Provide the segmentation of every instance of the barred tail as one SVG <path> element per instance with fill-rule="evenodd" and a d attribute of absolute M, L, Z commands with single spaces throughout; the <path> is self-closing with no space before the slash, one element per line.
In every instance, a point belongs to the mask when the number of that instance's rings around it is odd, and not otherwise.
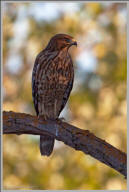
<path fill-rule="evenodd" d="M 45 135 L 41 135 L 43 136 L 40 136 L 40 151 L 41 155 L 43 155 L 50 156 L 53 150 L 54 144 L 55 139 L 53 137 Z"/>

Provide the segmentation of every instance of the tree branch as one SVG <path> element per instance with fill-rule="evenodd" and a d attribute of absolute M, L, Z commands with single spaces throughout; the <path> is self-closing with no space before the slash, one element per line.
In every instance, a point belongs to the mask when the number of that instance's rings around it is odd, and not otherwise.
<path fill-rule="evenodd" d="M 100 161 L 119 172 L 122 174 L 126 177 L 127 175 L 127 158 L 125 153 L 119 150 L 98 137 L 91 133 L 87 130 L 83 130 L 69 124 L 65 122 L 59 121 L 45 121 L 34 116 L 22 113 L 17 113 L 13 112 L 9 111 L 11 112 L 3 112 L 3 133 L 6 134 L 26 134 L 41 135 L 45 133 L 46 134 L 53 136 L 58 140 L 63 142 L 67 145 L 77 150 L 79 150 L 91 156 Z"/>

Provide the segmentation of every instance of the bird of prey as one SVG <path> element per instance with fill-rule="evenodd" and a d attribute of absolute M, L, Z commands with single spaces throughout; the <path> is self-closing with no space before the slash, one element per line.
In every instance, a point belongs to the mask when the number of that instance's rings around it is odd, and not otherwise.
<path fill-rule="evenodd" d="M 46 48 L 41 51 L 37 56 L 34 65 L 32 75 L 32 92 L 33 100 L 37 116 L 41 117 L 45 120 L 56 120 L 65 106 L 68 99 L 73 86 L 74 75 L 74 71 L 73 64 L 71 57 L 68 51 L 69 49 L 72 45 L 76 45 L 77 47 L 77 43 L 74 39 L 74 38 L 69 35 L 65 34 L 57 34 L 51 38 L 46 47 Z M 45 155 L 48 156 L 52 153 L 54 145 L 54 137 L 50 136 L 44 134 L 44 135 L 40 136 L 40 151 L 41 155 Z"/>

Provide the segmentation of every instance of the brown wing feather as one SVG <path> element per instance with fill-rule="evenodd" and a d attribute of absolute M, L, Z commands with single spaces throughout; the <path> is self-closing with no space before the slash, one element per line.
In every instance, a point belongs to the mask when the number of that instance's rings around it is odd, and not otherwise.
<path fill-rule="evenodd" d="M 62 100 L 62 104 L 59 112 L 59 115 L 64 108 L 67 102 L 71 91 L 73 86 L 73 80 L 72 78 L 68 85 L 64 94 L 64 96 Z"/>
<path fill-rule="evenodd" d="M 67 102 L 71 91 L 73 86 L 74 74 L 73 67 L 73 63 L 71 58 L 69 54 L 69 59 L 67 61 L 70 68 L 69 70 L 70 76 L 70 78 L 65 91 L 64 90 L 64 95 L 62 100 L 62 104 L 59 112 L 59 115 L 64 108 Z"/>
<path fill-rule="evenodd" d="M 32 94 L 34 105 L 36 112 L 37 116 L 39 114 L 38 105 L 38 93 L 37 80 L 36 75 L 37 77 L 36 73 L 37 75 L 37 67 L 39 63 L 39 60 L 40 58 L 43 54 L 41 51 L 36 58 L 33 69 L 32 74 Z"/>
<path fill-rule="evenodd" d="M 43 74 L 47 68 L 48 66 L 49 65 L 50 65 L 52 60 L 51 60 L 55 55 L 55 53 L 53 57 L 51 57 L 51 55 L 47 50 L 46 52 L 42 51 L 43 52 L 40 52 L 36 58 L 34 65 L 33 71 L 32 74 L 32 92 L 33 100 L 35 108 L 37 115 L 40 115 L 39 106 L 43 103 L 41 102 L 45 102 L 45 101 L 40 99 L 41 95 L 46 95 L 46 93 L 45 93 L 48 87 L 49 90 L 48 84 L 50 83 L 47 80 L 42 78 Z M 44 89 L 45 87 L 45 91 Z"/>

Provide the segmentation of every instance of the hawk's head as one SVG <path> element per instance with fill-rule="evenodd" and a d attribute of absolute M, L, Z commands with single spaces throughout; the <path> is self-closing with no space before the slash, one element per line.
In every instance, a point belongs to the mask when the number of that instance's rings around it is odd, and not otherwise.
<path fill-rule="evenodd" d="M 61 50 L 65 48 L 69 49 L 72 45 L 76 45 L 77 47 L 77 43 L 74 38 L 69 35 L 65 34 L 57 34 L 51 38 L 46 48 L 47 49 L 51 50 L 52 51 Z"/>

